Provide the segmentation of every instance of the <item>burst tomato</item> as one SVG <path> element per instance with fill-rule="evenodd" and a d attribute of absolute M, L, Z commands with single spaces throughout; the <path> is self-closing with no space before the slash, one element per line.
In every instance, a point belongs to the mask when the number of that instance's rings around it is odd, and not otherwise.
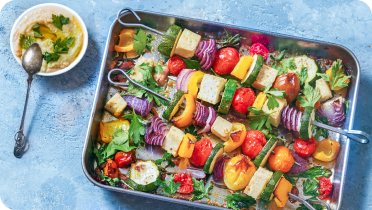
<path fill-rule="evenodd" d="M 265 61 L 268 57 L 269 51 L 265 46 L 260 43 L 256 43 L 252 45 L 249 50 L 250 55 L 252 56 L 256 54 L 258 54 L 264 57 Z"/>
<path fill-rule="evenodd" d="M 247 113 L 248 111 L 248 107 L 252 106 L 255 100 L 256 100 L 256 96 L 254 92 L 251 88 L 240 88 L 236 90 L 232 101 L 232 105 L 235 110 L 241 113 Z"/>
<path fill-rule="evenodd" d="M 331 193 L 332 189 L 332 185 L 330 179 L 325 177 L 319 177 L 317 178 L 320 183 L 320 186 L 318 190 L 320 194 L 318 197 L 321 199 L 324 199 L 325 198 Z"/>
<path fill-rule="evenodd" d="M 315 151 L 316 147 L 316 141 L 313 136 L 310 140 L 296 139 L 295 142 L 294 147 L 296 152 L 302 157 L 307 157 L 309 156 Z"/>
<path fill-rule="evenodd" d="M 133 150 L 132 151 L 126 152 L 121 151 L 117 153 L 116 154 L 114 158 L 115 161 L 120 168 L 129 166 L 132 162 L 136 160 L 135 153 Z"/>
<path fill-rule="evenodd" d="M 104 169 L 104 175 L 109 177 L 113 179 L 114 178 L 118 177 L 119 173 L 119 170 L 117 165 L 116 162 L 111 159 L 107 159 L 107 161 L 106 165 Z"/>
<path fill-rule="evenodd" d="M 190 162 L 195 166 L 201 166 L 205 165 L 206 162 L 213 148 L 210 140 L 206 138 L 195 143 L 194 150 L 190 159 Z"/>
<path fill-rule="evenodd" d="M 217 52 L 217 54 L 214 62 L 212 66 L 213 69 L 217 74 L 221 75 L 225 75 L 230 74 L 233 70 L 235 66 L 236 66 L 240 59 L 239 52 L 234 48 L 230 47 L 226 47 Z"/>
<path fill-rule="evenodd" d="M 174 180 L 172 180 L 176 183 L 179 182 L 181 183 L 180 187 L 181 188 L 176 191 L 179 193 L 185 193 L 185 194 L 193 192 L 193 184 L 192 179 L 188 174 L 184 173 L 178 173 L 174 174 Z"/>
<path fill-rule="evenodd" d="M 175 75 L 177 75 L 179 74 L 181 70 L 186 69 L 187 67 L 184 61 L 180 58 L 176 56 L 171 57 L 168 61 L 168 65 L 167 66 L 171 73 Z"/>
<path fill-rule="evenodd" d="M 266 143 L 266 139 L 264 135 L 261 131 L 255 130 L 251 130 L 247 132 L 245 139 L 242 146 L 243 153 L 252 159 L 256 157 L 260 152 L 265 145 Z"/>

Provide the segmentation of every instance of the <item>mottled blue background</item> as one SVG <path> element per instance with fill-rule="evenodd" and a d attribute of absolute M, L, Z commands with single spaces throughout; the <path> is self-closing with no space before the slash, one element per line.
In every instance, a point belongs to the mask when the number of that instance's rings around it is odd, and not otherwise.
<path fill-rule="evenodd" d="M 13 156 L 14 134 L 18 129 L 24 102 L 27 75 L 13 57 L 10 50 L 9 36 L 13 23 L 20 14 L 32 6 L 47 2 L 38 0 L 15 0 L 5 5 L 0 14 L 0 124 L 1 131 L 0 150 L 0 198 L 5 205 L 13 209 L 149 209 L 190 209 L 184 206 L 107 191 L 95 186 L 86 179 L 81 167 L 81 157 L 91 106 L 94 96 L 101 61 L 109 28 L 119 9 L 124 7 L 172 14 L 231 24 L 336 43 L 346 46 L 355 54 L 359 61 L 362 73 L 354 128 L 370 132 L 372 94 L 371 51 L 372 16 L 369 8 L 365 3 L 355 0 L 306 1 L 300 0 L 270 1 L 245 0 L 225 1 L 176 0 L 172 1 L 114 0 L 110 1 L 88 0 L 84 1 L 70 0 L 52 2 L 64 4 L 79 13 L 86 24 L 89 34 L 89 44 L 85 57 L 74 69 L 62 75 L 53 77 L 35 77 L 31 91 L 25 127 L 31 146 L 28 152 L 20 160 Z M 352 142 L 342 209 L 372 209 L 371 149 L 372 144 L 362 145 Z"/>

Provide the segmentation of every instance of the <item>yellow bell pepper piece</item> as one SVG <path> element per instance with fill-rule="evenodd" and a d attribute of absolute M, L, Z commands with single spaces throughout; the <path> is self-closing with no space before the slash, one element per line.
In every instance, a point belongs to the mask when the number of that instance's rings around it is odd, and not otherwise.
<path fill-rule="evenodd" d="M 184 97 L 186 100 L 186 106 L 184 110 L 181 115 L 174 117 L 173 116 L 174 125 L 180 128 L 189 126 L 192 123 L 193 119 L 194 113 L 196 110 L 195 100 L 191 94 L 185 94 Z"/>
<path fill-rule="evenodd" d="M 128 120 L 114 120 L 116 121 L 105 122 L 101 122 L 100 125 L 100 130 L 101 140 L 105 143 L 110 143 L 112 139 L 113 133 L 114 133 L 116 129 L 123 129 L 124 131 L 128 131 L 129 129 L 130 124 Z"/>
<path fill-rule="evenodd" d="M 188 93 L 192 95 L 195 98 L 193 99 L 197 99 L 197 95 L 200 87 L 201 82 L 205 74 L 205 73 L 201 71 L 198 71 L 194 73 L 190 79 L 190 81 L 188 85 Z"/>
<path fill-rule="evenodd" d="M 225 167 L 224 176 L 224 182 L 228 188 L 235 191 L 236 190 L 241 190 L 245 188 L 248 184 L 256 171 L 256 167 L 251 160 L 246 156 L 241 154 L 237 156 L 236 156 L 228 161 Z"/>
<path fill-rule="evenodd" d="M 192 135 L 188 133 L 184 136 L 184 137 L 179 148 L 178 155 L 183 158 L 191 158 L 195 146 L 196 140 L 196 138 Z"/>
<path fill-rule="evenodd" d="M 253 104 L 252 107 L 254 107 L 258 109 L 262 109 L 263 106 L 267 98 L 266 94 L 264 92 L 260 92 L 257 96 L 256 99 Z M 250 113 L 249 113 L 249 115 L 254 115 Z"/>
<path fill-rule="evenodd" d="M 328 69 L 327 71 L 326 69 L 326 73 L 329 77 L 331 81 L 333 81 L 332 78 L 332 69 Z M 330 82 L 327 82 L 330 88 L 335 91 L 343 89 L 340 87 L 334 87 L 334 89 L 331 88 L 331 84 L 328 83 Z M 351 79 L 349 79 L 344 82 L 344 83 L 349 84 L 350 80 Z M 338 71 L 342 71 L 343 70 L 342 68 Z M 346 75 L 345 72 L 344 75 Z"/>
<path fill-rule="evenodd" d="M 133 35 L 137 33 L 132 29 L 124 29 L 120 32 L 119 39 L 119 44 L 114 46 L 115 51 L 120 52 L 126 52 L 133 51 L 133 47 L 134 37 Z"/>
<path fill-rule="evenodd" d="M 232 75 L 241 80 L 244 78 L 252 64 L 254 60 L 252 56 L 244 55 L 245 56 L 241 57 L 238 63 L 235 67 L 231 74 Z"/>
<path fill-rule="evenodd" d="M 224 143 L 224 148 L 225 152 L 231 152 L 243 144 L 246 134 L 246 129 L 244 124 L 238 123 L 233 123 L 233 128 L 231 133 L 230 134 L 229 140 Z"/>
<path fill-rule="evenodd" d="M 332 161 L 332 160 L 336 159 L 340 149 L 340 143 L 335 140 L 329 139 L 325 139 L 316 143 L 316 149 L 313 154 L 314 158 L 326 162 Z"/>
<path fill-rule="evenodd" d="M 274 192 L 275 198 L 274 197 L 275 202 L 278 207 L 284 207 L 286 204 L 289 198 L 288 192 L 289 193 L 290 193 L 292 189 L 292 184 L 287 180 L 283 177 L 282 177 L 279 182 L 277 187 L 276 187 Z"/>

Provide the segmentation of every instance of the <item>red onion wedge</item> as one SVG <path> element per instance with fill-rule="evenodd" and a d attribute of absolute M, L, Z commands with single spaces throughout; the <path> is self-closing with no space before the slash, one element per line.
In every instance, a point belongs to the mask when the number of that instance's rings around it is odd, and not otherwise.
<path fill-rule="evenodd" d="M 197 56 L 200 63 L 202 69 L 205 70 L 209 69 L 212 65 L 216 57 L 217 52 L 217 48 L 216 43 L 214 39 L 210 39 L 209 41 L 203 41 L 199 42 L 199 44 L 196 50 L 196 51 L 195 55 Z"/>
<path fill-rule="evenodd" d="M 287 173 L 290 174 L 298 174 L 307 171 L 309 168 L 309 163 L 307 159 L 300 156 L 294 151 L 292 151 L 292 155 L 294 159 L 295 162 L 299 164 L 298 165 L 296 164 L 295 163 Z"/>
<path fill-rule="evenodd" d="M 192 76 L 196 71 L 197 70 L 191 70 L 187 73 L 186 73 L 182 79 L 181 83 L 180 90 L 184 91 L 186 94 L 188 91 L 188 85 Z"/>
<path fill-rule="evenodd" d="M 144 98 L 138 98 L 134 96 L 130 95 L 126 95 L 121 97 L 126 101 L 129 108 L 132 109 L 134 108 L 135 112 L 141 116 L 142 118 L 146 118 L 148 115 L 153 105 L 154 101 L 153 99 L 150 103 L 147 98 L 143 97 Z"/>
<path fill-rule="evenodd" d="M 195 120 L 196 125 L 202 128 L 203 128 L 207 125 L 206 124 L 209 114 L 209 109 L 201 104 L 200 102 L 196 101 L 197 109 L 196 107 L 196 112 L 193 119 Z"/>
<path fill-rule="evenodd" d="M 146 126 L 146 130 L 144 138 L 147 144 L 156 145 L 162 146 L 162 145 L 164 141 L 165 137 L 169 131 L 169 129 L 166 123 L 162 121 L 163 120 L 159 117 L 155 116 L 151 118 L 149 123 Z"/>
<path fill-rule="evenodd" d="M 182 80 L 186 73 L 187 73 L 191 70 L 189 69 L 182 69 L 184 70 L 180 70 L 182 71 L 178 74 L 176 82 L 176 86 L 177 90 L 181 90 L 181 84 Z"/>
<path fill-rule="evenodd" d="M 324 117 L 323 116 L 327 118 L 331 126 L 338 127 L 343 127 L 346 116 L 345 118 L 344 103 L 344 98 L 340 96 L 332 99 L 322 104 L 316 112 L 320 117 Z"/>
<path fill-rule="evenodd" d="M 210 131 L 211 130 L 211 126 L 212 126 L 216 118 L 216 114 L 214 109 L 212 107 L 208 107 L 209 111 L 208 119 L 207 119 L 205 127 L 197 132 L 197 134 L 205 133 Z"/>
<path fill-rule="evenodd" d="M 291 130 L 295 132 L 299 132 L 300 129 L 302 112 L 299 111 L 293 107 L 286 106 L 283 110 L 281 117 L 282 121 L 283 127 L 289 130 Z"/>
<path fill-rule="evenodd" d="M 213 170 L 213 179 L 216 181 L 221 179 L 224 175 L 224 169 L 226 162 L 231 158 L 225 155 L 220 157 L 219 157 L 216 162 L 215 166 Z"/>

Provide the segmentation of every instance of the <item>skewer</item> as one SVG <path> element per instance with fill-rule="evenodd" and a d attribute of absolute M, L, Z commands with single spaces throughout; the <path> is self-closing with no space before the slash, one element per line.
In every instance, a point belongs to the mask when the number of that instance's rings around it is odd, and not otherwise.
<path fill-rule="evenodd" d="M 329 204 L 324 201 L 320 200 L 311 200 L 311 199 L 307 201 L 291 193 L 288 193 L 289 197 L 296 200 L 297 201 L 298 201 L 305 205 L 305 206 L 311 210 L 317 210 L 309 203 L 319 204 L 326 207 L 327 210 L 330 210 L 331 209 L 329 205 Z"/>

